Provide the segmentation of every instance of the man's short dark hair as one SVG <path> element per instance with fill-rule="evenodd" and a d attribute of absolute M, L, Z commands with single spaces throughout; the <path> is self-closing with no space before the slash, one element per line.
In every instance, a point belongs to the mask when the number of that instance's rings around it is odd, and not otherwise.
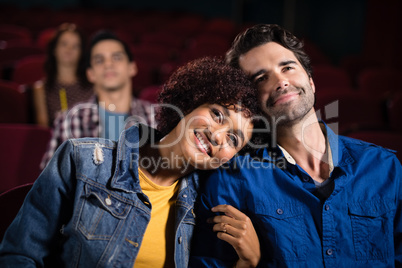
<path fill-rule="evenodd" d="M 233 42 L 232 46 L 226 54 L 226 60 L 228 64 L 237 68 L 240 68 L 239 63 L 239 57 L 245 54 L 255 47 L 271 42 L 275 42 L 286 48 L 293 52 L 295 56 L 301 64 L 309 76 L 312 77 L 312 69 L 308 55 L 304 52 L 303 48 L 304 44 L 295 36 L 290 32 L 275 24 L 259 24 L 249 28 L 237 36 Z"/>
<path fill-rule="evenodd" d="M 91 54 L 93 47 L 97 44 L 102 41 L 109 40 L 114 40 L 120 43 L 121 43 L 130 62 L 134 61 L 133 55 L 127 43 L 126 43 L 115 34 L 113 32 L 106 30 L 102 30 L 97 32 L 93 35 L 93 36 L 89 44 L 87 56 L 87 68 L 91 67 Z"/>

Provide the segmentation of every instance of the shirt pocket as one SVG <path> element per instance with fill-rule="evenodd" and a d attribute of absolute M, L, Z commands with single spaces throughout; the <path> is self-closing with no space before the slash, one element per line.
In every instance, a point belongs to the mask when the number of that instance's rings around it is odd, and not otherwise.
<path fill-rule="evenodd" d="M 354 248 L 355 252 L 356 260 L 360 261 L 369 260 L 383 260 L 393 255 L 393 211 L 395 210 L 394 205 L 391 200 L 387 201 L 388 200 L 373 200 L 360 202 L 348 203 L 348 209 L 351 222 Z"/>
<path fill-rule="evenodd" d="M 287 203 L 280 203 L 272 204 L 260 203 L 265 205 L 263 205 L 256 208 L 257 215 L 262 222 L 263 235 L 265 239 L 264 243 L 268 243 L 269 244 L 264 246 L 267 247 L 272 254 L 272 258 L 281 260 L 292 261 L 301 261 L 306 260 L 306 227 L 304 221 L 302 205 Z"/>
<path fill-rule="evenodd" d="M 86 184 L 83 196 L 84 200 L 79 217 L 78 230 L 89 240 L 109 240 L 114 235 L 116 235 L 116 230 L 120 230 L 123 228 L 117 228 L 124 223 L 130 211 L 132 206 L 124 201 L 124 199 L 104 189 Z"/>

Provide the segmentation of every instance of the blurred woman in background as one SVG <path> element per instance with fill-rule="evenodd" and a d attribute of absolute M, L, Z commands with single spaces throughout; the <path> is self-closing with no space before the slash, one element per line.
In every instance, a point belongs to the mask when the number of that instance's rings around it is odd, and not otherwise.
<path fill-rule="evenodd" d="M 56 113 L 60 111 L 64 111 L 76 103 L 88 99 L 92 94 L 92 89 L 86 77 L 85 58 L 84 52 L 85 50 L 85 37 L 75 24 L 67 23 L 63 23 L 57 30 L 53 38 L 49 41 L 47 49 L 47 56 L 44 66 L 46 77 L 34 84 L 33 97 L 36 123 L 43 126 L 52 126 Z"/>

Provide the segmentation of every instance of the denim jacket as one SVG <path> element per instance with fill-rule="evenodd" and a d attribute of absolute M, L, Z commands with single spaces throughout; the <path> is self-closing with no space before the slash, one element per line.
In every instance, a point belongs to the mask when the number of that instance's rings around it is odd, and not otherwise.
<path fill-rule="evenodd" d="M 139 125 L 130 128 L 122 133 L 118 143 L 98 138 L 73 139 L 63 143 L 33 186 L 16 218 L 8 229 L 0 246 L 0 267 L 133 267 L 137 255 L 151 214 L 151 204 L 140 188 L 138 174 L 138 154 L 139 142 L 149 142 L 149 137 L 156 133 L 154 129 Z M 195 222 L 193 207 L 198 186 L 198 175 L 194 173 L 181 179 L 175 207 L 175 254 L 174 258 L 176 267 L 187 267 L 190 243 Z"/>

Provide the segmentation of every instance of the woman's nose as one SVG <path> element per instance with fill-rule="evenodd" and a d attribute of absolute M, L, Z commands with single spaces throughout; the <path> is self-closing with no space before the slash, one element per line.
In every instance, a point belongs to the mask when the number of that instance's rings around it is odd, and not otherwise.
<path fill-rule="evenodd" d="M 222 146 L 226 141 L 226 129 L 222 129 L 224 128 L 216 130 L 215 131 L 212 135 L 212 137 L 211 139 L 214 146 Z"/>

